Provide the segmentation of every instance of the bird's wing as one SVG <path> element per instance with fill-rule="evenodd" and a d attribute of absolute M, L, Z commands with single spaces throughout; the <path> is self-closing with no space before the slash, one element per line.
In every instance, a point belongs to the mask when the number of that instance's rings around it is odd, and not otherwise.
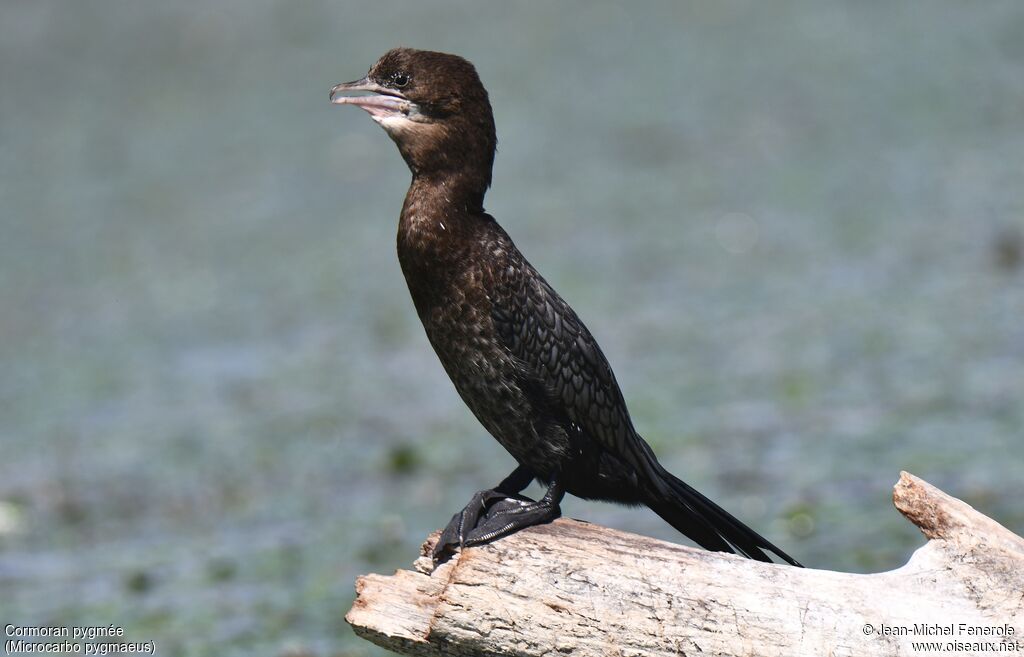
<path fill-rule="evenodd" d="M 567 418 L 588 438 L 620 462 L 632 467 L 646 504 L 679 530 L 707 549 L 741 553 L 760 561 L 772 561 L 763 550 L 769 550 L 793 565 L 800 564 L 706 497 L 662 468 L 648 445 L 634 430 L 622 395 L 609 364 L 593 337 L 572 309 L 524 259 L 505 270 L 502 294 L 492 301 L 492 315 L 501 340 L 521 364 L 528 383 L 543 390 L 546 409 L 555 419 Z"/>
<path fill-rule="evenodd" d="M 492 299 L 492 314 L 500 339 L 513 356 L 519 360 L 530 383 L 541 384 L 552 414 L 567 418 L 598 446 L 631 466 L 642 479 L 655 481 L 652 470 L 656 462 L 649 448 L 635 432 L 622 395 L 609 364 L 594 338 L 573 310 L 547 282 L 524 260 L 506 270 L 508 278 L 502 281 L 503 293 Z"/>

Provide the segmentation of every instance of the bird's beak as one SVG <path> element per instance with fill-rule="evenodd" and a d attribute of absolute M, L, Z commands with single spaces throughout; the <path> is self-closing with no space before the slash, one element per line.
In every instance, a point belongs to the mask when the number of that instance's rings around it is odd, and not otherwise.
<path fill-rule="evenodd" d="M 378 120 L 390 116 L 400 115 L 408 116 L 418 110 L 417 106 L 398 91 L 384 87 L 364 77 L 356 81 L 337 84 L 330 91 L 330 101 L 335 104 L 349 104 L 357 106 L 370 113 L 373 118 Z M 357 96 L 343 95 L 354 92 L 367 92 L 371 95 L 363 95 Z"/>

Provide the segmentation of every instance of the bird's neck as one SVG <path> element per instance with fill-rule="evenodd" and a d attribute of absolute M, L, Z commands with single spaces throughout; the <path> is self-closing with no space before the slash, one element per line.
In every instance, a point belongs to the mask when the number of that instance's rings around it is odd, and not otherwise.
<path fill-rule="evenodd" d="M 490 184 L 496 144 L 492 119 L 488 112 L 482 125 L 477 125 L 468 117 L 459 117 L 443 124 L 424 124 L 413 129 L 392 130 L 388 133 L 396 143 L 413 176 L 406 202 L 429 200 L 436 209 L 456 209 L 462 212 L 483 213 L 483 198 Z"/>
<path fill-rule="evenodd" d="M 483 214 L 483 200 L 490 181 L 490 168 L 484 174 L 478 168 L 465 167 L 438 172 L 414 173 L 406 198 L 406 205 L 411 201 L 420 203 L 427 202 L 438 211 Z"/>
<path fill-rule="evenodd" d="M 447 239 L 463 237 L 473 224 L 485 217 L 483 206 L 486 183 L 477 171 L 450 171 L 442 173 L 427 174 L 421 173 L 414 174 L 401 212 L 400 232 L 421 233 Z"/>
<path fill-rule="evenodd" d="M 456 261 L 478 232 L 480 223 L 489 219 L 482 207 L 484 188 L 470 176 L 451 175 L 431 176 L 415 174 L 407 193 L 399 221 L 398 242 L 399 255 L 404 267 L 411 264 L 432 269 L 440 269 Z"/>

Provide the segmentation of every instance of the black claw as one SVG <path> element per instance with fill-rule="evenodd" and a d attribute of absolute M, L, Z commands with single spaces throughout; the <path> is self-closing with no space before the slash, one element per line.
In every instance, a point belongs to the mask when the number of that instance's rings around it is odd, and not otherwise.
<path fill-rule="evenodd" d="M 435 563 L 441 562 L 446 557 L 453 553 L 456 548 L 466 546 L 466 537 L 479 523 L 481 516 L 485 515 L 491 506 L 507 498 L 507 494 L 494 489 L 476 492 L 465 507 L 453 516 L 442 532 L 432 551 L 432 557 Z"/>
<path fill-rule="evenodd" d="M 547 523 L 560 516 L 560 507 L 545 501 L 535 502 L 512 498 L 494 504 L 484 518 L 464 539 L 463 545 L 468 546 L 484 544 L 528 527 Z"/>
<path fill-rule="evenodd" d="M 457 548 L 484 544 L 527 527 L 549 522 L 560 516 L 560 507 L 548 497 L 538 502 L 521 495 L 512 495 L 492 489 L 477 492 L 463 510 L 455 514 L 442 532 L 432 551 L 432 557 L 435 563 L 443 562 Z"/>

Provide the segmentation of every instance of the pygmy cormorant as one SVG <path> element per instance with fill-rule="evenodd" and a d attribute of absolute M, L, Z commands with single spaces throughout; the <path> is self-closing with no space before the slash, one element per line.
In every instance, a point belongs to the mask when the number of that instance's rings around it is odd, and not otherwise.
<path fill-rule="evenodd" d="M 702 547 L 771 562 L 766 550 L 793 565 L 800 564 L 703 495 L 665 470 L 634 428 L 615 377 L 601 349 L 575 312 L 521 254 L 505 231 L 483 208 L 484 194 L 490 185 L 496 144 L 494 121 L 487 93 L 471 63 L 455 55 L 397 47 L 380 58 L 362 79 L 332 87 L 332 103 L 355 105 L 367 111 L 397 145 L 413 176 L 400 216 L 397 243 L 399 260 L 418 314 L 431 344 L 461 397 L 480 422 L 516 460 L 519 466 L 494 489 L 478 492 L 445 528 L 433 554 L 436 560 L 458 546 L 476 545 L 558 517 L 565 492 L 584 498 L 647 506 Z M 543 498 L 536 502 L 519 494 L 534 478 L 549 488 Z"/>

